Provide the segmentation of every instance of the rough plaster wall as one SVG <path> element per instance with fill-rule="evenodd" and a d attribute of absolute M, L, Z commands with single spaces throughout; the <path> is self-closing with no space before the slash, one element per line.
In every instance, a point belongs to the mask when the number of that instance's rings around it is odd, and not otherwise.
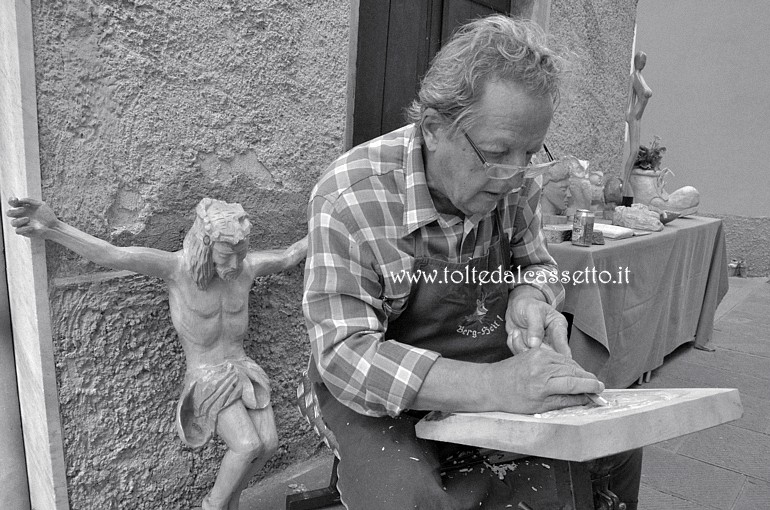
<path fill-rule="evenodd" d="M 554 156 L 573 155 L 590 161 L 592 167 L 602 170 L 606 176 L 621 173 L 624 159 L 623 150 L 625 127 L 625 112 L 629 82 L 629 71 L 636 14 L 636 1 L 598 0 L 583 0 L 566 2 L 552 1 L 549 30 L 576 54 L 573 76 L 556 112 L 547 143 Z"/>
<path fill-rule="evenodd" d="M 55 328 L 56 357 L 69 494 L 73 508 L 118 509 L 192 508 L 212 486 L 225 445 L 217 439 L 198 452 L 184 446 L 178 438 L 174 426 L 176 402 L 184 374 L 184 356 L 170 320 L 165 285 L 158 280 L 120 272 L 54 280 L 52 315 L 58 319 Z M 274 410 L 281 440 L 279 450 L 264 469 L 264 475 L 310 456 L 317 450 L 318 442 L 294 408 L 293 399 L 298 374 L 306 360 L 306 342 L 301 310 L 302 267 L 259 279 L 251 291 L 249 306 L 252 311 L 246 350 L 270 375 Z"/>
<path fill-rule="evenodd" d="M 138 276 L 59 284 L 52 296 L 52 316 L 58 318 L 55 330 L 56 359 L 69 494 L 73 508 L 150 508 L 153 500 L 169 499 L 179 487 L 190 486 L 195 490 L 196 456 L 182 449 L 175 437 L 174 422 L 175 389 L 183 377 L 184 359 L 168 316 L 168 305 L 164 289 L 158 281 Z"/>
<path fill-rule="evenodd" d="M 197 1 L 37 0 L 33 8 L 43 195 L 63 219 L 94 235 L 121 245 L 140 245 L 176 251 L 193 220 L 192 207 L 205 196 L 240 202 L 252 217 L 252 249 L 286 246 L 304 235 L 306 197 L 318 174 L 342 151 L 345 115 L 349 2 L 342 0 L 201 0 Z M 184 448 L 173 428 L 174 408 L 185 362 L 169 317 L 163 282 L 145 277 L 94 274 L 101 269 L 48 242 L 52 316 L 71 508 L 190 508 L 210 489 L 224 448 L 216 441 L 198 452 Z M 247 351 L 270 376 L 281 447 L 262 474 L 311 456 L 319 443 L 294 410 L 292 400 L 296 379 L 306 362 L 307 344 L 301 312 L 302 267 L 258 280 L 253 290 Z"/>
<path fill-rule="evenodd" d="M 770 275 L 770 226 L 770 217 L 749 217 L 729 215 L 702 214 L 706 216 L 721 218 L 723 222 L 728 263 L 732 259 L 743 259 L 749 268 L 747 276 L 756 277 Z"/>
<path fill-rule="evenodd" d="M 254 236 L 258 245 L 273 246 L 286 241 L 304 221 L 304 198 L 319 172 L 342 147 L 345 110 L 348 2 L 258 1 L 82 1 L 74 2 L 39 2 L 33 8 L 42 153 L 46 156 L 43 185 L 48 199 L 61 215 L 100 237 L 172 250 L 178 248 L 192 208 L 204 194 L 241 202 L 252 214 L 269 213 L 278 223 Z"/>

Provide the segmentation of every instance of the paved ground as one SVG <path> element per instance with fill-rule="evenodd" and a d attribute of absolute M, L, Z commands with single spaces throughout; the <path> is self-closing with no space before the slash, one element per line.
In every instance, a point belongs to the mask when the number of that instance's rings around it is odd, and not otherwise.
<path fill-rule="evenodd" d="M 741 420 L 668 441 L 646 448 L 641 495 L 642 509 L 649 510 L 667 509 L 676 510 L 714 509 L 725 510 L 770 510 L 770 286 L 766 278 L 730 278 L 730 291 L 717 310 L 714 334 L 710 345 L 716 352 L 704 352 L 684 346 L 669 356 L 663 366 L 653 372 L 652 380 L 643 387 L 733 387 L 739 389 L 744 410 Z"/>
<path fill-rule="evenodd" d="M 713 352 L 695 350 L 687 344 L 668 356 L 663 366 L 653 372 L 652 380 L 641 387 L 734 387 L 739 389 L 744 410 L 743 419 L 645 448 L 645 456 L 640 499 L 640 510 L 688 510 L 707 509 L 730 510 L 770 510 L 770 285 L 767 278 L 730 278 L 730 290 L 716 312 L 714 334 L 709 347 L 717 349 Z M 328 486 L 331 455 L 311 460 L 261 482 L 243 493 L 240 506 L 245 510 L 280 510 L 284 508 L 285 494 Z M 340 510 L 341 505 L 329 509 Z"/>

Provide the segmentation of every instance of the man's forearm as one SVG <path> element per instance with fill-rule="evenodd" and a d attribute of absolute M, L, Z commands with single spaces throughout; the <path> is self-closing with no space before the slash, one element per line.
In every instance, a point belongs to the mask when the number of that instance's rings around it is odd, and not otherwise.
<path fill-rule="evenodd" d="M 478 412 L 494 410 L 490 397 L 490 384 L 488 380 L 488 364 L 464 362 L 441 357 L 437 359 L 427 374 L 419 391 L 413 403 L 412 408 L 418 410 L 436 410 L 450 412 Z"/>
<path fill-rule="evenodd" d="M 441 357 L 437 359 L 425 377 L 411 408 L 423 410 L 437 410 L 451 412 L 478 412 L 500 410 L 499 404 L 494 400 L 496 383 L 489 364 L 464 362 Z M 548 303 L 547 299 L 543 292 L 534 286 L 523 284 L 515 287 L 509 294 L 509 307 L 517 299 L 529 298 Z"/>
<path fill-rule="evenodd" d="M 580 405 L 589 401 L 583 393 L 598 393 L 604 390 L 603 384 L 568 357 L 552 349 L 531 349 L 518 355 L 493 363 L 472 363 L 442 358 L 438 358 L 427 374 L 410 408 L 424 410 L 438 410 L 448 412 L 482 412 L 495 411 L 530 414 L 575 405 Z"/>

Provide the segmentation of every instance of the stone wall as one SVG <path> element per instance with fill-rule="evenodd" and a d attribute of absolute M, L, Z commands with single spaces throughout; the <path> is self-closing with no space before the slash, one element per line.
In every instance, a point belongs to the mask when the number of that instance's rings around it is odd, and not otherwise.
<path fill-rule="evenodd" d="M 624 114 L 628 99 L 629 73 L 636 13 L 636 1 L 590 0 L 578 2 L 551 2 L 549 30 L 574 53 L 573 59 L 572 76 L 558 106 L 546 143 L 554 157 L 572 155 L 590 162 L 592 168 L 601 170 L 605 176 L 621 174 L 625 157 L 623 150 L 625 131 Z"/>
<path fill-rule="evenodd" d="M 732 215 L 723 215 L 702 213 L 706 216 L 721 218 L 724 225 L 726 250 L 728 263 L 731 259 L 744 260 L 747 268 L 747 277 L 770 276 L 770 217 L 748 217 Z"/>
<path fill-rule="evenodd" d="M 32 2 L 43 196 L 64 220 L 111 243 L 178 250 L 192 221 L 194 205 L 205 196 L 241 203 L 252 218 L 252 250 L 287 246 L 306 234 L 306 198 L 320 171 L 342 151 L 345 120 L 349 6 L 346 0 L 109 0 L 41 1 Z M 224 448 L 217 440 L 197 452 L 184 447 L 174 431 L 174 408 L 183 374 L 184 357 L 170 321 L 165 288 L 160 280 L 105 271 L 48 242 L 51 306 L 69 494 L 72 508 L 122 509 L 191 508 L 211 486 Z M 306 363 L 308 350 L 301 310 L 302 267 L 258 280 L 251 294 L 247 350 L 270 376 L 281 447 L 262 474 L 273 472 L 313 454 L 318 441 L 300 419 L 292 402 L 297 377 Z"/>

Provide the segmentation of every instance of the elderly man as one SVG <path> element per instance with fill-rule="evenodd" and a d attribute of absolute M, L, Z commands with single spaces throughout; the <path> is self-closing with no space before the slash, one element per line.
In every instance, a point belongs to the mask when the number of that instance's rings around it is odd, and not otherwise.
<path fill-rule="evenodd" d="M 203 447 L 216 432 L 228 446 L 214 485 L 201 504 L 204 510 L 237 510 L 241 491 L 278 448 L 278 440 L 270 398 L 269 380 L 263 370 L 246 355 L 242 344 L 248 329 L 248 297 L 255 277 L 281 271 L 299 263 L 306 254 L 306 237 L 284 250 L 248 252 L 250 223 L 241 205 L 205 198 L 197 205 L 195 222 L 185 237 L 182 250 L 173 252 L 141 247 L 116 247 L 60 221 L 46 204 L 36 200 L 11 198 L 9 214 L 17 234 L 51 240 L 102 266 L 135 272 L 164 279 L 168 286 L 171 318 L 184 349 L 187 367 L 183 390 L 177 408 L 177 430 L 183 441 L 190 447 Z"/>
<path fill-rule="evenodd" d="M 309 244 L 303 305 L 312 349 L 311 375 L 325 421 L 339 442 L 339 491 L 348 509 L 408 509 L 511 508 L 514 489 L 489 469 L 467 469 L 460 473 L 444 471 L 440 465 L 457 446 L 416 439 L 413 425 L 429 410 L 535 413 L 589 402 L 585 394 L 604 391 L 603 384 L 571 359 L 565 319 L 557 310 L 565 291 L 553 276 L 556 269 L 540 229 L 541 180 L 529 164 L 531 156 L 542 148 L 557 101 L 562 59 L 546 45 L 544 35 L 534 24 L 495 16 L 472 22 L 459 30 L 434 59 L 409 114 L 414 123 L 352 149 L 332 164 L 312 191 L 309 207 Z M 641 450 L 613 460 L 610 485 L 632 508 L 637 497 Z M 518 279 L 490 277 L 501 273 Z"/>

